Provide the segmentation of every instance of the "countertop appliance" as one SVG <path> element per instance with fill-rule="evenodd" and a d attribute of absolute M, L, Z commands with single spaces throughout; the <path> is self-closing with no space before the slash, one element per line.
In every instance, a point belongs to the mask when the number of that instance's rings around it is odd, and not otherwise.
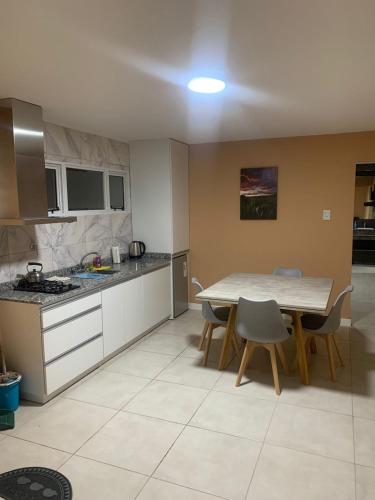
<path fill-rule="evenodd" d="M 44 153 L 44 126 L 41 107 L 18 99 L 0 99 L 0 225 L 21 225 L 68 222 L 75 222 L 77 217 L 49 217 L 48 212 L 46 175 Z"/>
<path fill-rule="evenodd" d="M 19 280 L 17 284 L 13 288 L 14 290 L 19 291 L 37 293 L 57 294 L 61 294 L 78 288 L 81 286 L 70 283 L 65 283 L 61 281 L 53 281 L 45 280 L 38 282 L 29 282 L 24 278 Z"/>
<path fill-rule="evenodd" d="M 146 247 L 143 241 L 134 241 L 130 244 L 129 249 L 129 257 L 132 258 L 138 258 L 142 257 L 145 253 Z"/>
<path fill-rule="evenodd" d="M 187 253 L 182 253 L 172 257 L 172 268 L 173 290 L 173 316 L 174 318 L 178 316 L 187 310 L 188 310 L 188 270 Z"/>

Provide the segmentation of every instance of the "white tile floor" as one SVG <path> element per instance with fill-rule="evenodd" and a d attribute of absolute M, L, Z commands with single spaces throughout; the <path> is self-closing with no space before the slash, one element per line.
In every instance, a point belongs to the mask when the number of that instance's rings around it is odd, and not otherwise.
<path fill-rule="evenodd" d="M 201 367 L 202 354 L 195 350 L 203 322 L 198 311 L 191 311 L 166 324 L 43 407 L 23 403 L 16 416 L 17 429 L 0 435 L 0 472 L 25 465 L 41 465 L 61 470 L 72 482 L 75 500 L 93 500 L 107 498 L 114 500 L 208 500 L 218 498 L 233 500 L 367 500 L 375 498 L 375 276 L 356 274 L 352 277 L 356 288 L 353 298 L 355 324 L 353 329 L 343 328 L 339 331 L 340 345 L 346 359 L 346 367 L 338 370 L 338 383 L 329 382 L 328 363 L 324 348 L 318 344 L 318 354 L 312 357 L 310 367 L 312 383 L 307 387 L 301 385 L 296 373 L 288 377 L 281 375 L 282 391 L 280 398 L 275 395 L 268 358 L 264 352 L 258 351 L 240 389 L 233 387 L 238 364 L 235 359 L 225 372 L 216 370 L 221 332 L 213 344 L 208 368 Z M 293 342 L 287 348 L 289 360 L 293 358 Z"/>

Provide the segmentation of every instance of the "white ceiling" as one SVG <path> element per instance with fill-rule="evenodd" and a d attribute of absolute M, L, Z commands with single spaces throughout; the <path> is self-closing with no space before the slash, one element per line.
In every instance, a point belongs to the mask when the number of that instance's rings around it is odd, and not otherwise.
<path fill-rule="evenodd" d="M 367 130 L 375 130 L 375 0 L 33 0 L 0 0 L 0 97 L 14 97 L 43 105 L 45 120 L 74 128 L 123 140 L 172 137 L 189 143 Z M 227 89 L 219 95 L 196 95 L 187 90 L 186 83 L 193 76 L 216 76 L 226 79 Z"/>

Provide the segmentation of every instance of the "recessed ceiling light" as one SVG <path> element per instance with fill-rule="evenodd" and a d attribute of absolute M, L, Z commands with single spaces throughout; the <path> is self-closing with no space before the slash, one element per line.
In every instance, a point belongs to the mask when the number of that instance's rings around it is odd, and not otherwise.
<path fill-rule="evenodd" d="M 187 85 L 190 90 L 194 92 L 201 93 L 211 94 L 212 93 L 217 93 L 223 91 L 226 85 L 224 81 L 218 79 L 205 77 L 198 77 L 200 78 L 195 78 L 189 81 L 188 85 Z"/>

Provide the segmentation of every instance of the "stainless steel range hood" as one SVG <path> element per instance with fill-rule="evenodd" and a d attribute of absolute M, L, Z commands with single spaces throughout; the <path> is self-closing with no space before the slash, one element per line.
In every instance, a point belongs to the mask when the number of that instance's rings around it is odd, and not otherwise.
<path fill-rule="evenodd" d="M 44 130 L 42 116 L 42 107 L 15 99 L 0 99 L 0 225 L 24 225 L 60 222 L 75 222 L 77 217 L 48 217 L 48 209 L 44 153 Z"/>

